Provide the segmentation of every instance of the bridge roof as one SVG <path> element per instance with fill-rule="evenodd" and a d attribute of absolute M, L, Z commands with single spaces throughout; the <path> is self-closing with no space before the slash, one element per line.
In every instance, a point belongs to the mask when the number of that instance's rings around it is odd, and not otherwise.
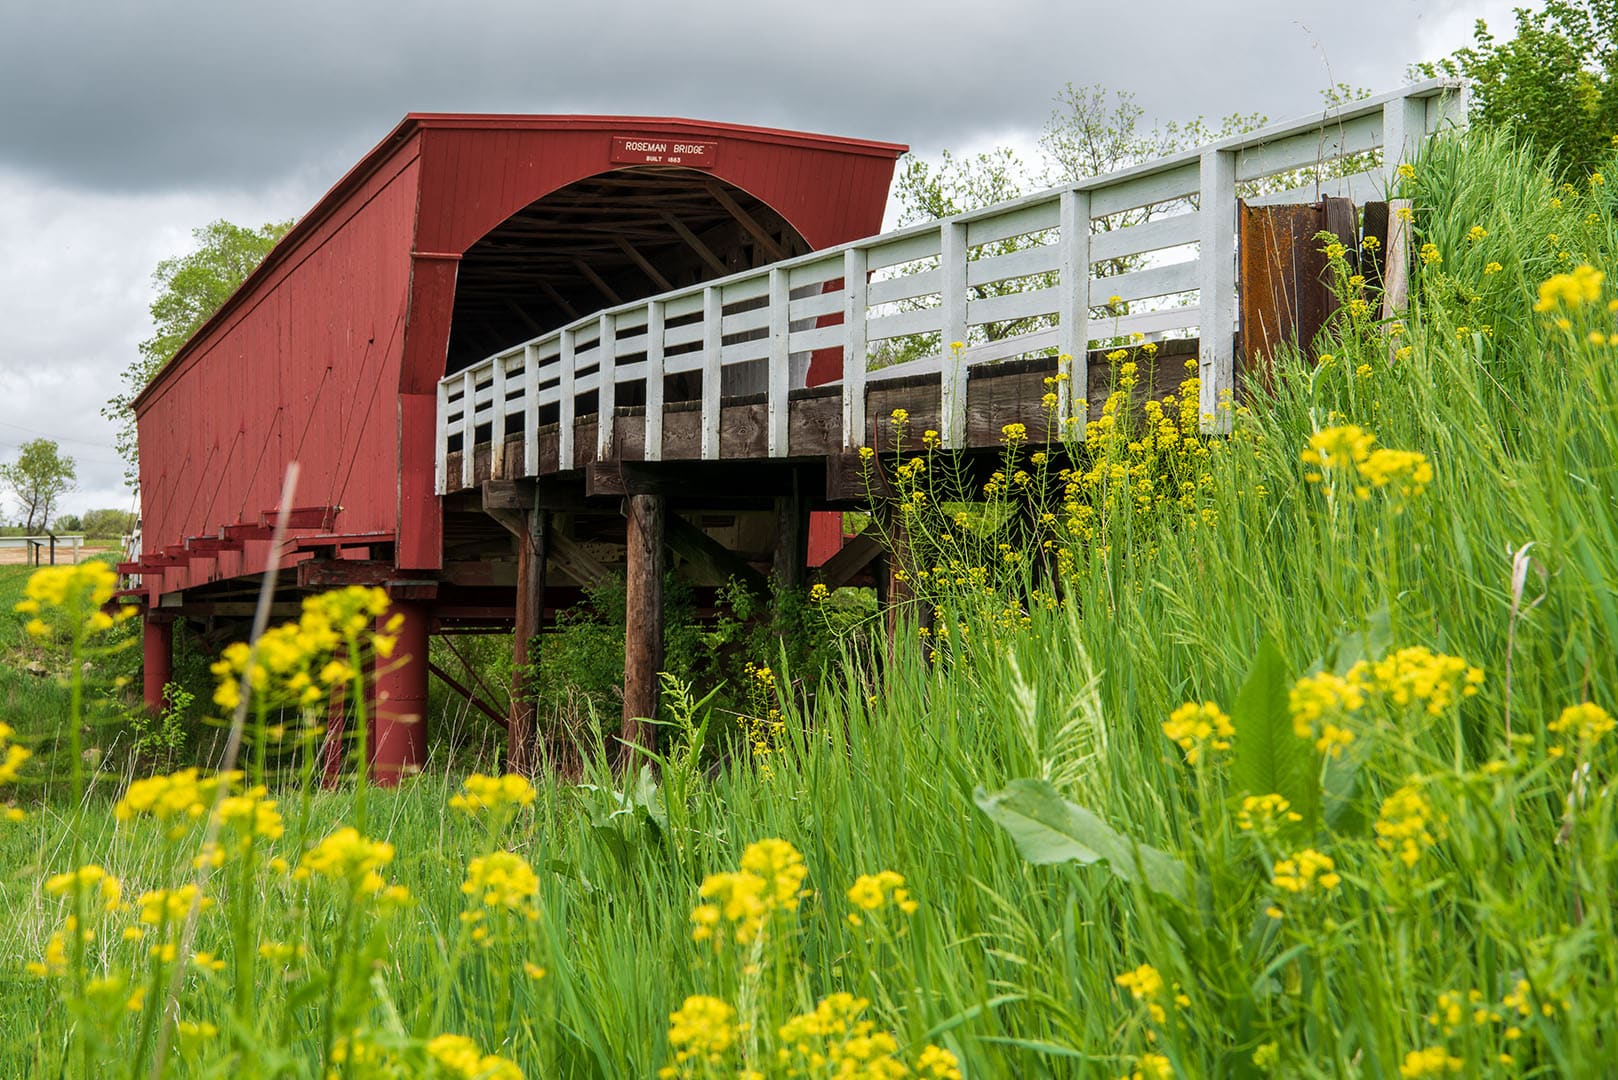
<path fill-rule="evenodd" d="M 902 144 L 774 128 L 674 117 L 573 114 L 521 114 L 410 112 L 348 171 L 305 213 L 220 308 L 204 322 L 131 403 L 138 415 L 177 371 L 183 370 L 190 354 L 219 328 L 229 323 L 242 305 L 276 275 L 277 270 L 315 234 L 366 190 L 367 184 L 394 159 L 416 147 L 419 134 L 435 130 L 478 133 L 487 140 L 505 133 L 530 132 L 537 133 L 604 132 L 679 134 L 874 158 L 890 162 L 909 149 Z M 485 150 L 497 154 L 504 148 L 489 140 Z"/>

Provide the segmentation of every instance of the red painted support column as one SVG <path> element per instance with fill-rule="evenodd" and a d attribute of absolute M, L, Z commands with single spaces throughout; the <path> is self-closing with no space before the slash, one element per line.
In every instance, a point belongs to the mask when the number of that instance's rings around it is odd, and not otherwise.
<path fill-rule="evenodd" d="M 155 714 L 163 709 L 163 688 L 172 679 L 173 655 L 173 624 L 171 618 L 148 616 L 144 618 L 143 637 L 143 694 L 145 707 Z"/>
<path fill-rule="evenodd" d="M 430 617 L 428 607 L 418 602 L 395 600 L 386 618 L 402 617 L 392 658 L 378 658 L 374 695 L 371 760 L 373 780 L 381 786 L 396 786 L 403 776 L 415 774 L 425 762 L 427 746 L 428 648 Z"/>

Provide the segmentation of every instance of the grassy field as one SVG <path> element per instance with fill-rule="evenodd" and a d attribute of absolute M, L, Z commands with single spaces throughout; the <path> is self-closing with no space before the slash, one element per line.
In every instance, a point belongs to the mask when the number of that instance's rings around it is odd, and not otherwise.
<path fill-rule="evenodd" d="M 711 769 L 702 710 L 673 697 L 665 757 L 653 774 L 482 792 L 444 762 L 399 792 L 316 791 L 295 782 L 233 804 L 191 952 L 167 956 L 185 909 L 141 896 L 194 878 L 204 821 L 107 812 L 115 792 L 45 803 L 1 828 L 0 1075 L 144 1075 L 163 1040 L 170 1074 L 209 1076 L 1282 1076 L 1607 1075 L 1615 1033 L 1613 708 L 1618 702 L 1618 349 L 1611 284 L 1577 268 L 1613 266 L 1618 240 L 1614 195 L 1598 176 L 1558 189 L 1509 143 L 1477 137 L 1436 145 L 1404 184 L 1417 205 L 1418 303 L 1394 326 L 1347 307 L 1328 360 L 1283 364 L 1274 393 L 1243 403 L 1231 439 L 1199 440 L 1171 404 L 1092 427 L 1089 457 L 1035 513 L 957 521 L 925 469 L 911 469 L 919 582 L 937 617 L 883 664 L 858 656 L 811 689 L 778 668 L 762 676 L 755 740 Z M 0 670 L 12 717 L 64 717 L 67 699 L 47 680 Z M 1010 463 L 999 500 L 1040 488 L 1032 458 Z M 1015 548 L 980 523 L 1027 519 L 1046 531 Z M 119 877 L 117 897 L 94 872 L 50 883 L 80 863 Z M 206 808 L 206 792 L 179 791 L 174 806 Z M 1029 578 L 1026 551 L 1056 569 Z M 24 744 L 51 734 L 14 720 Z"/>

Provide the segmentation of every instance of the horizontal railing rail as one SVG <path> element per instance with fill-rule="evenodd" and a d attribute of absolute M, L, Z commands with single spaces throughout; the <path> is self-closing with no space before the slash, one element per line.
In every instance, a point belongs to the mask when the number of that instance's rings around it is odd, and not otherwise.
<path fill-rule="evenodd" d="M 1071 379 L 1060 382 L 1059 430 L 1082 438 L 1086 410 L 1069 388 L 1086 386 L 1085 356 L 1092 343 L 1175 333 L 1199 337 L 1200 408 L 1211 419 L 1234 382 L 1236 203 L 1240 194 L 1255 203 L 1311 201 L 1336 194 L 1364 201 L 1390 191 L 1396 169 L 1441 127 L 1462 122 L 1465 92 L 1457 80 L 1432 80 L 1107 174 L 936 221 L 919 224 L 600 311 L 499 352 L 443 379 L 438 386 L 436 483 L 444 494 L 452 443 L 460 446 L 460 487 L 471 486 L 479 431 L 496 447 L 522 432 L 522 475 L 538 475 L 541 409 L 557 424 L 557 468 L 576 468 L 575 423 L 588 410 L 610 419 L 625 385 L 643 384 L 645 460 L 662 458 L 666 376 L 691 373 L 699 386 L 701 458 L 719 458 L 722 400 L 736 393 L 764 394 L 769 457 L 789 455 L 789 393 L 802 385 L 811 354 L 834 348 L 842 355 L 842 445 L 851 450 L 864 444 L 866 383 L 928 372 L 940 379 L 942 445 L 961 447 L 966 431 L 966 383 L 973 366 L 1018 356 L 1054 353 L 1071 357 Z M 930 355 L 872 371 L 873 347 L 926 337 Z M 614 423 L 596 423 L 594 458 L 613 457 Z"/>

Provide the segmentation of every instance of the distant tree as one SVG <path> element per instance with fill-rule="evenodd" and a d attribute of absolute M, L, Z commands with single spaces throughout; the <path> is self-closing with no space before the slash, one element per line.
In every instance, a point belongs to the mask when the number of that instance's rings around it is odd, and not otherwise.
<path fill-rule="evenodd" d="M 133 531 L 136 521 L 136 515 L 132 512 L 116 509 L 94 509 L 86 512 L 82 517 L 81 528 L 87 535 L 100 538 L 113 538 L 126 536 Z"/>
<path fill-rule="evenodd" d="M 219 219 L 192 232 L 197 248 L 188 254 L 161 260 L 151 278 L 158 293 L 150 307 L 155 333 L 138 346 L 138 355 L 123 372 L 123 390 L 108 401 L 101 413 L 118 426 L 114 444 L 125 463 L 125 481 L 132 489 L 138 482 L 138 445 L 132 402 L 195 332 L 224 303 L 291 227 L 292 221 L 269 223 L 254 230 Z"/>
<path fill-rule="evenodd" d="M 48 526 L 55 502 L 62 494 L 72 489 L 77 474 L 73 459 L 60 455 L 56 442 L 45 438 L 38 438 L 20 446 L 18 460 L 0 466 L 0 483 L 16 497 L 25 516 L 25 531 L 30 535 Z"/>
<path fill-rule="evenodd" d="M 57 532 L 73 533 L 82 531 L 82 522 L 79 516 L 71 514 L 63 514 L 57 516 L 55 523 Z"/>
<path fill-rule="evenodd" d="M 1548 0 L 1539 11 L 1526 7 L 1515 8 L 1515 36 L 1503 42 L 1494 36 L 1483 19 L 1475 23 L 1473 44 L 1440 61 L 1416 65 L 1417 75 L 1459 75 L 1469 79 L 1469 120 L 1477 126 L 1509 128 L 1544 151 L 1555 151 L 1563 174 L 1584 176 L 1611 150 L 1618 133 L 1618 0 Z"/>

